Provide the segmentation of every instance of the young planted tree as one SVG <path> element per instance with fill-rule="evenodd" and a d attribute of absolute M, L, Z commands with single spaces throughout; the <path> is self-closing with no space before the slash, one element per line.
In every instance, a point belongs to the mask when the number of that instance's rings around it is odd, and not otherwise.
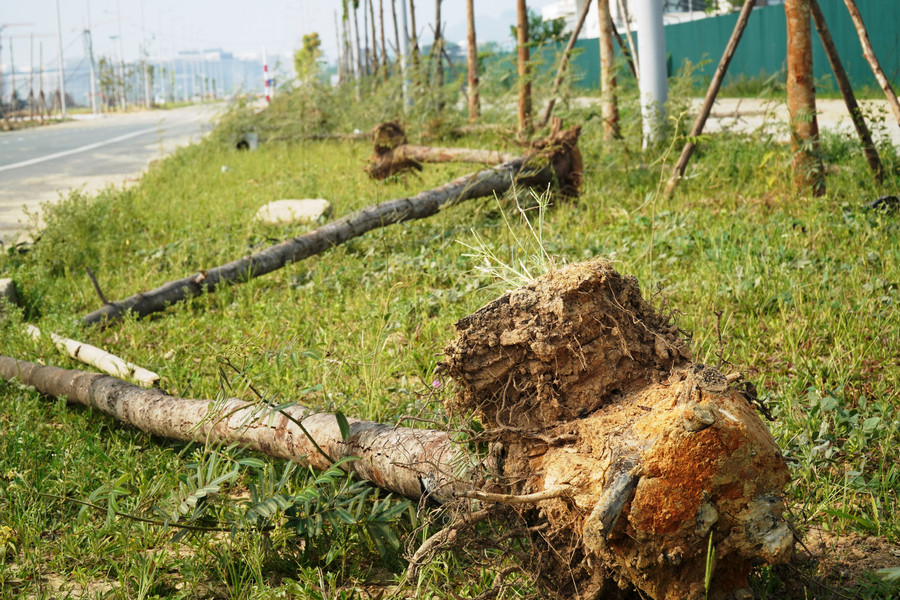
<path fill-rule="evenodd" d="M 401 60 L 401 44 L 399 30 L 397 13 L 396 8 L 396 0 L 391 0 L 392 13 L 394 30 L 395 38 L 395 57 L 398 64 Z"/>
<path fill-rule="evenodd" d="M 302 82 L 308 82 L 318 75 L 320 66 L 318 62 L 322 55 L 321 44 L 321 40 L 317 31 L 303 36 L 301 49 L 297 50 L 294 56 L 294 67 L 298 78 Z"/>
<path fill-rule="evenodd" d="M 410 18 L 410 22 L 411 32 L 409 36 L 411 47 L 411 52 L 414 70 L 418 75 L 420 64 L 419 59 L 420 52 L 419 48 L 418 33 L 416 22 L 416 14 L 414 0 L 409 0 Z"/>
<path fill-rule="evenodd" d="M 379 21 L 380 33 L 381 55 L 381 67 L 383 76 L 386 82 L 388 78 L 388 72 L 387 57 L 388 51 L 385 40 L 384 13 L 383 0 L 379 0 Z"/>
<path fill-rule="evenodd" d="M 521 138 L 526 138 L 531 135 L 533 126 L 532 121 L 532 103 L 530 59 L 528 29 L 528 13 L 526 0 L 517 0 L 517 61 L 519 98 L 518 103 L 518 133 Z"/>
<path fill-rule="evenodd" d="M 599 38 L 599 44 L 601 76 L 602 110 L 604 126 L 604 140 L 608 141 L 619 137 L 619 119 L 617 99 L 614 42 L 613 27 L 609 4 L 610 0 L 598 0 Z"/>
<path fill-rule="evenodd" d="M 354 34 L 356 55 L 356 70 L 358 78 L 362 78 L 364 74 L 364 66 L 365 60 L 363 54 L 360 38 L 358 18 L 359 6 L 359 0 L 352 0 L 353 7 L 352 12 L 352 22 Z"/>
<path fill-rule="evenodd" d="M 443 50 L 442 17 L 441 12 L 442 0 L 435 0 L 435 16 L 434 39 L 430 54 L 430 61 L 434 66 L 434 73 L 433 88 L 436 100 L 436 110 L 438 113 L 442 112 L 444 107 L 443 92 L 444 79 L 443 72 Z"/>
<path fill-rule="evenodd" d="M 376 35 L 376 31 L 374 11 L 374 0 L 367 0 L 368 6 L 369 21 L 371 33 L 371 74 L 377 74 L 379 65 L 378 44 Z"/>
<path fill-rule="evenodd" d="M 819 151 L 819 135 L 817 122 L 812 58 L 811 29 L 811 14 L 809 0 L 785 0 L 785 9 L 787 28 L 787 90 L 793 158 L 792 164 L 794 188 L 797 191 L 808 191 L 815 196 L 825 195 L 824 171 Z"/>
<path fill-rule="evenodd" d="M 468 69 L 468 117 L 470 123 L 474 123 L 480 115 L 479 79 L 476 34 L 474 14 L 474 0 L 467 0 L 467 47 Z"/>

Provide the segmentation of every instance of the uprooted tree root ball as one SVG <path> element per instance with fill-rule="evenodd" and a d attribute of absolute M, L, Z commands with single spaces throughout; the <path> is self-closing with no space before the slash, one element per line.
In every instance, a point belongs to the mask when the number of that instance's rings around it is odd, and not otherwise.
<path fill-rule="evenodd" d="M 548 524 L 533 540 L 539 552 L 540 580 L 560 597 L 592 598 L 609 592 L 611 587 L 634 588 L 657 599 L 703 598 L 710 536 L 716 561 L 709 598 L 741 597 L 752 564 L 784 561 L 792 550 L 793 538 L 781 515 L 780 494 L 789 477 L 779 449 L 743 392 L 733 389 L 717 370 L 691 363 L 688 347 L 676 327 L 641 298 L 636 279 L 620 276 L 607 262 L 595 261 L 559 269 L 496 300 L 457 324 L 458 338 L 447 348 L 447 369 L 460 385 L 450 410 L 474 413 L 504 449 L 498 463 L 497 489 L 522 495 L 565 487 L 571 493 L 519 510 L 526 522 Z"/>

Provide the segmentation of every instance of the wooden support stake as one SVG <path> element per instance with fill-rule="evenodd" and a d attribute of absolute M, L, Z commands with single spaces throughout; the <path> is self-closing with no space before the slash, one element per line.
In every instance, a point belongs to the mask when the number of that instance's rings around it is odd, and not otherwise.
<path fill-rule="evenodd" d="M 708 89 L 702 108 L 696 119 L 688 139 L 685 144 L 666 187 L 665 195 L 670 196 L 673 192 L 684 172 L 695 148 L 697 139 L 701 134 L 714 104 L 728 68 L 735 53 L 752 11 L 756 0 L 745 0 L 737 22 Z"/>
<path fill-rule="evenodd" d="M 853 90 L 822 12 L 818 0 L 809 0 L 814 23 L 821 40 L 839 88 L 855 128 L 862 144 L 864 154 L 877 183 L 882 184 L 884 176 L 884 170 L 881 160 L 854 94 Z"/>
<path fill-rule="evenodd" d="M 557 96 L 561 85 L 569 62 L 570 56 L 584 23 L 591 4 L 591 0 L 586 0 L 560 60 L 554 81 L 549 100 L 538 127 L 545 127 L 549 121 L 550 116 L 557 100 Z"/>
<path fill-rule="evenodd" d="M 875 54 L 861 15 L 856 5 L 854 0 L 843 0 L 846 6 L 856 29 L 863 49 L 863 53 L 871 68 L 879 84 L 882 88 L 887 98 L 888 102 L 897 121 L 900 125 L 900 103 L 881 67 L 876 55 Z"/>

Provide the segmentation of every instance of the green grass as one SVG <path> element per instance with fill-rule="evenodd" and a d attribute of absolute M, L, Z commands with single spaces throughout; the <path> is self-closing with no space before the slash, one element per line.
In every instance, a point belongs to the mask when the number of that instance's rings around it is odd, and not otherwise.
<path fill-rule="evenodd" d="M 269 142 L 255 152 L 236 152 L 224 140 L 253 121 L 239 115 L 208 142 L 183 149 L 151 168 L 139 185 L 86 198 L 76 194 L 50 209 L 42 239 L 26 255 L 9 252 L 0 259 L 0 274 L 17 280 L 24 305 L 0 322 L 0 347 L 6 355 L 79 369 L 48 343 L 34 343 L 22 335 L 22 322 L 92 343 L 161 374 L 165 390 L 190 398 L 256 397 L 252 387 L 272 402 L 297 401 L 316 408 L 389 422 L 403 414 L 446 420 L 437 400 L 451 391 L 437 371 L 443 346 L 454 337 L 453 324 L 500 293 L 496 283 L 478 267 L 477 245 L 508 265 L 539 250 L 519 247 L 539 224 L 535 210 L 529 226 L 509 198 L 477 200 L 447 209 L 433 218 L 377 230 L 321 255 L 265 276 L 171 308 L 156 318 L 126 321 L 107 328 L 81 329 L 78 318 L 100 305 L 83 269 L 91 267 L 108 298 L 117 299 L 231 260 L 310 229 L 315 225 L 274 228 L 253 223 L 256 208 L 278 198 L 323 197 L 332 201 L 335 218 L 361 207 L 431 188 L 472 168 L 429 165 L 421 174 L 378 183 L 363 174 L 366 145 L 352 142 Z M 884 148 L 891 176 L 883 189 L 873 187 L 858 147 L 830 138 L 822 151 L 840 169 L 828 178 L 829 194 L 821 200 L 797 196 L 789 189 L 789 150 L 767 139 L 723 134 L 704 140 L 672 201 L 657 194 L 675 156 L 662 148 L 643 154 L 630 144 L 603 144 L 599 121 L 591 110 L 566 109 L 566 118 L 584 123 L 585 190 L 580 198 L 557 203 L 542 215 L 541 246 L 558 264 L 606 256 L 624 273 L 637 275 L 645 295 L 678 311 L 678 325 L 692 333 L 696 361 L 716 364 L 720 349 L 728 369 L 746 373 L 777 420 L 771 425 L 795 477 L 786 493 L 797 525 L 900 539 L 898 446 L 900 442 L 900 214 L 864 212 L 862 203 L 884 193 L 897 193 L 897 154 Z M 401 588 L 400 552 L 359 521 L 347 527 L 324 524 L 335 541 L 329 546 L 311 533 L 305 541 L 287 529 L 183 534 L 58 499 L 63 496 L 157 520 L 199 485 L 199 473 L 227 476 L 191 522 L 226 525 L 239 522 L 251 488 L 295 494 L 315 488 L 325 508 L 356 498 L 368 510 L 384 503 L 343 480 L 320 486 L 301 468 L 282 477 L 286 466 L 235 450 L 167 442 L 117 424 L 105 416 L 46 398 L 16 383 L 0 383 L 0 598 L 56 597 L 59 581 L 74 583 L 89 596 L 217 598 L 352 598 L 368 593 L 443 598 L 478 594 L 492 587 L 495 572 L 462 556 L 441 555 Z M 356 114 L 322 90 L 318 99 L 331 112 L 326 129 L 365 128 L 390 113 L 390 89 Z M 414 545 L 428 533 L 413 510 L 402 510 L 388 522 L 402 541 Z M 638 129 L 634 98 L 622 106 L 626 140 Z M 455 140 L 452 145 L 501 146 L 505 140 L 484 136 Z M 433 117 L 424 109 L 408 119 L 414 134 L 426 130 Z M 295 132 L 312 128 L 268 117 L 270 130 Z M 285 99 L 271 113 L 289 117 L 292 105 Z M 760 586 L 777 586 L 770 571 L 760 571 Z M 532 593 L 522 582 L 507 592 L 514 597 Z M 721 311 L 722 349 L 718 344 L 716 311 Z"/>

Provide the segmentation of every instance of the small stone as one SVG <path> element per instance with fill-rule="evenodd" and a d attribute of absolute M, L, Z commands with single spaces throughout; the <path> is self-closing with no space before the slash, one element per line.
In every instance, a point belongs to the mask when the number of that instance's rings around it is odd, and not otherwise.
<path fill-rule="evenodd" d="M 294 223 L 305 223 L 314 221 L 329 213 L 331 205 L 326 199 L 289 199 L 270 202 L 259 209 L 256 214 L 256 219 L 263 223 L 271 225 L 280 225 Z"/>
<path fill-rule="evenodd" d="M 12 304 L 16 304 L 18 300 L 15 283 L 11 278 L 0 278 L 0 300 L 4 300 Z"/>

